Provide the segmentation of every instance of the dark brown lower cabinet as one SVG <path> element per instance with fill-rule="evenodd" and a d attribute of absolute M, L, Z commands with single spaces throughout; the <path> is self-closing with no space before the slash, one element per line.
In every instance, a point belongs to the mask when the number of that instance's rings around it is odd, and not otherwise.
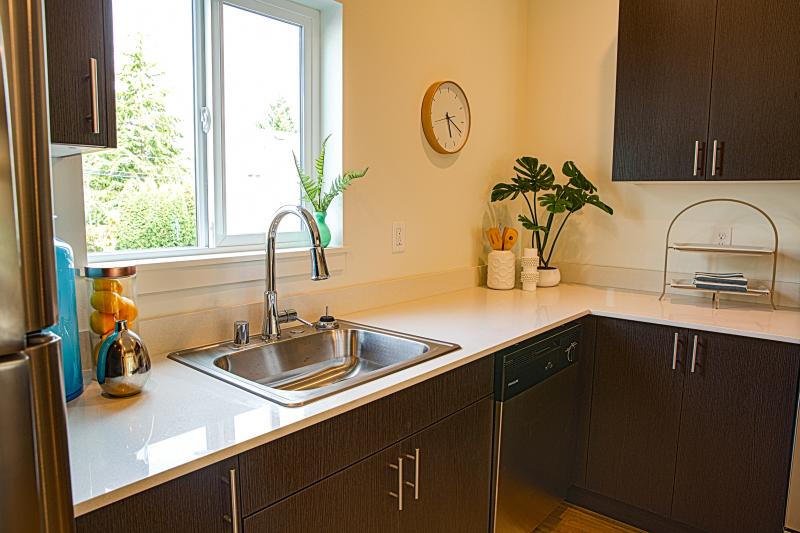
<path fill-rule="evenodd" d="M 398 471 L 389 465 L 397 465 L 397 460 L 401 453 L 399 445 L 395 445 L 315 484 L 245 519 L 243 528 L 245 533 L 302 532 L 336 533 L 355 532 L 362 533 L 397 532 L 399 518 L 398 499 L 388 493 L 398 491 Z"/>
<path fill-rule="evenodd" d="M 231 476 L 230 471 L 238 469 L 238 459 L 233 457 L 81 516 L 76 519 L 76 529 L 78 533 L 228 533 L 234 531 L 231 520 L 232 512 Z"/>
<path fill-rule="evenodd" d="M 308 531 L 338 533 L 352 532 L 365 533 L 425 533 L 434 531 L 438 533 L 485 533 L 488 529 L 490 491 L 493 400 L 487 397 L 416 434 L 245 519 L 244 533 L 299 533 Z"/>
<path fill-rule="evenodd" d="M 403 441 L 400 446 L 404 457 L 404 477 L 407 483 L 404 509 L 400 516 L 400 532 L 407 533 L 451 532 L 456 533 L 485 533 L 489 526 L 493 413 L 494 402 L 492 398 L 486 398 Z"/>
<path fill-rule="evenodd" d="M 749 338 L 603 318 L 598 318 L 587 465 L 587 484 L 572 492 L 575 502 L 653 531 L 700 531 L 714 533 L 780 533 L 783 528 L 800 374 L 800 346 Z"/>
<path fill-rule="evenodd" d="M 787 344 L 692 330 L 690 334 L 691 347 L 697 337 L 696 353 L 690 346 L 682 409 L 672 512 L 673 519 L 705 531 L 730 533 L 781 532 L 783 527 L 796 405 L 800 348 Z M 693 372 L 691 362 L 693 351 L 696 355 Z"/>
<path fill-rule="evenodd" d="M 642 509 L 666 516 L 670 510 L 676 455 L 683 379 L 682 347 L 686 337 L 685 330 L 625 320 L 597 318 L 595 367 L 585 485 L 588 489 Z M 673 370 L 673 357 L 676 353 L 676 342 L 678 350 Z"/>

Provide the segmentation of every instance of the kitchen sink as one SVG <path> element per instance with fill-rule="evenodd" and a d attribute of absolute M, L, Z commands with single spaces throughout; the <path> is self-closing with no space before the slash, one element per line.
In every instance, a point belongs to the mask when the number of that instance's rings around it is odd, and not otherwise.
<path fill-rule="evenodd" d="M 267 342 L 259 338 L 242 347 L 237 347 L 230 341 L 171 353 L 168 357 L 209 375 L 286 406 L 299 406 L 305 404 L 458 349 L 458 345 L 339 320 L 339 328 L 330 330 L 318 330 L 310 326 L 283 328 L 281 339 Z"/>

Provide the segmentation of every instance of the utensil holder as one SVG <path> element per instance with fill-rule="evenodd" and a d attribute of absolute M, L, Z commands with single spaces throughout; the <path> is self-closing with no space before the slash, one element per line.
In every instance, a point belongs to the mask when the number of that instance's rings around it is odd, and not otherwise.
<path fill-rule="evenodd" d="M 515 257 L 513 251 L 501 251 L 495 250 L 488 254 L 487 286 L 492 289 L 505 290 L 513 289 L 515 285 Z"/>

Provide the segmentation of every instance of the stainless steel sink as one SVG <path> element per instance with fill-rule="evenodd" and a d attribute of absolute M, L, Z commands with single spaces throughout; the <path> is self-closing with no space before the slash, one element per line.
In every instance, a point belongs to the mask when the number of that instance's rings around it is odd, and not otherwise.
<path fill-rule="evenodd" d="M 306 326 L 284 329 L 280 340 L 266 342 L 259 339 L 241 348 L 236 348 L 231 341 L 198 348 L 170 353 L 168 357 L 219 379 L 286 406 L 299 406 L 458 349 L 457 345 L 343 321 L 339 321 L 339 329 L 322 331 Z"/>

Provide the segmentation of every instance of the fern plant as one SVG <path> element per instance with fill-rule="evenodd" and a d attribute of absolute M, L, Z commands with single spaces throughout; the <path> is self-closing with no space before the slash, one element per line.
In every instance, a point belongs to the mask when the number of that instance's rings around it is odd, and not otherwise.
<path fill-rule="evenodd" d="M 340 194 L 350 186 L 352 182 L 367 175 L 368 167 L 360 171 L 349 171 L 336 177 L 325 191 L 324 168 L 326 147 L 330 134 L 322 142 L 320 152 L 314 163 L 316 175 L 313 177 L 306 173 L 299 162 L 297 155 L 293 151 L 293 157 L 303 192 L 303 199 L 309 202 L 317 212 L 326 212 L 332 201 Z"/>

